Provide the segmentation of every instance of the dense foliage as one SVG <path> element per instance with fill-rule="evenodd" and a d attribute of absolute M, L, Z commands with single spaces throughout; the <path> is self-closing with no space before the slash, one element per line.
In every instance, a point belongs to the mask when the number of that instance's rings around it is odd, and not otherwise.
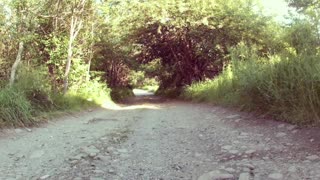
<path fill-rule="evenodd" d="M 89 105 L 105 103 L 109 98 L 110 91 L 101 76 L 93 76 L 90 70 L 94 52 L 94 47 L 96 40 L 96 32 L 95 28 L 97 19 L 96 17 L 98 12 L 96 3 L 90 0 L 51 0 L 9 0 L 5 1 L 1 1 L 0 16 L 0 80 L 2 86 L 0 92 L 0 123 L 11 125 L 31 125 L 36 121 L 33 116 L 38 116 L 46 112 L 54 110 L 66 110 L 73 109 Z M 17 73 L 13 73 L 16 68 L 14 64 L 18 65 L 18 69 Z M 13 84 L 8 85 L 9 77 Z M 18 57 L 18 51 L 22 53 L 21 57 Z M 21 58 L 21 62 L 17 61 Z"/>
<path fill-rule="evenodd" d="M 254 110 L 281 120 L 299 124 L 320 124 L 320 110 L 319 61 L 320 57 L 319 20 L 319 1 L 307 1 L 291 0 L 290 4 L 298 9 L 300 13 L 299 17 L 292 18 L 290 24 L 282 28 L 282 32 L 279 40 L 283 43 L 283 47 L 280 51 L 273 55 L 269 55 L 265 57 L 261 57 L 254 46 L 249 46 L 243 43 L 230 49 L 231 62 L 217 78 L 203 82 L 193 84 L 185 89 L 184 97 L 191 99 L 239 106 L 245 109 Z"/>
<path fill-rule="evenodd" d="M 128 4 L 124 2 L 117 4 L 117 6 L 123 6 L 136 12 L 131 12 L 123 19 L 119 21 L 121 25 L 126 24 L 128 27 L 128 37 L 124 40 L 132 45 L 132 56 L 144 65 L 153 61 L 158 61 L 156 69 L 151 72 L 153 76 L 157 76 L 160 81 L 160 89 L 177 88 L 178 89 L 195 81 L 199 81 L 213 77 L 220 73 L 223 68 L 224 64 L 228 59 L 228 48 L 237 44 L 242 41 L 252 44 L 258 45 L 261 54 L 267 53 L 270 47 L 276 44 L 272 35 L 271 20 L 253 9 L 255 5 L 252 1 L 240 1 L 236 4 L 231 1 L 215 1 L 205 0 L 200 3 L 196 0 L 192 0 L 183 2 L 176 0 L 157 0 L 152 2 L 148 1 L 142 2 L 138 1 Z M 128 19 L 134 19 L 134 22 L 128 22 Z"/>
<path fill-rule="evenodd" d="M 265 58 L 258 57 L 255 50 L 245 46 L 242 44 L 232 50 L 232 58 L 231 62 L 219 76 L 214 79 L 205 82 L 195 83 L 185 89 L 184 97 L 199 101 L 204 101 L 228 105 L 235 105 L 247 110 L 254 110 L 258 112 L 281 120 L 285 120 L 289 122 L 300 124 L 315 124 L 319 123 L 320 111 L 320 102 L 319 85 L 320 77 L 318 71 L 320 70 L 319 55 L 291 55 L 289 59 L 287 54 L 283 54 L 272 56 Z M 245 55 L 247 56 L 243 59 L 239 59 L 239 55 Z"/>
<path fill-rule="evenodd" d="M 137 87 L 154 90 L 159 86 L 158 94 L 167 93 L 174 97 L 183 92 L 189 98 L 238 105 L 268 113 L 288 120 L 297 121 L 307 118 L 304 122 L 317 122 L 319 105 L 318 66 L 320 38 L 319 0 L 287 0 L 288 4 L 294 9 L 286 24 L 275 21 L 273 17 L 265 16 L 258 0 L 238 0 L 236 4 L 231 0 L 105 0 L 98 1 L 92 0 L 2 0 L 0 6 L 0 123 L 16 125 L 27 125 L 35 123 L 34 116 L 52 110 L 79 107 L 83 104 L 102 104 L 111 95 L 117 100 L 131 94 L 131 89 Z"/>

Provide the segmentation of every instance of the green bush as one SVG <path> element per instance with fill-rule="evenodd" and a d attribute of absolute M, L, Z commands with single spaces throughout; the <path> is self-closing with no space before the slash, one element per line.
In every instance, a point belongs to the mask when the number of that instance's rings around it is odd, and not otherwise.
<path fill-rule="evenodd" d="M 90 80 L 75 86 L 70 87 L 70 88 L 67 94 L 63 95 L 62 94 L 58 94 L 53 96 L 53 101 L 56 106 L 60 109 L 78 109 L 91 106 L 100 105 L 107 103 L 111 103 L 110 92 L 111 90 L 108 88 L 106 83 L 100 82 L 99 78 L 95 78 L 97 79 Z"/>
<path fill-rule="evenodd" d="M 101 105 L 105 103 L 111 103 L 110 96 L 110 90 L 105 83 L 103 83 L 96 79 L 84 82 L 79 85 L 70 87 L 68 93 L 64 95 L 51 92 L 48 82 L 51 82 L 42 74 L 46 71 L 40 68 L 31 71 L 29 68 L 19 69 L 19 72 L 17 78 L 12 87 L 6 86 L 0 89 L 0 126 L 28 126 L 35 123 L 38 116 L 48 112 L 60 110 L 66 111 L 71 110 L 75 110 L 91 106 Z"/>
<path fill-rule="evenodd" d="M 181 95 L 182 91 L 181 89 L 175 88 L 169 88 L 167 89 L 159 89 L 156 91 L 156 95 L 157 95 L 168 98 L 177 98 Z"/>
<path fill-rule="evenodd" d="M 0 89 L 0 125 L 19 126 L 32 125 L 34 122 L 32 118 L 32 114 L 34 110 L 31 104 L 28 100 L 23 92 L 15 88 L 6 87 L 2 89 Z"/>
<path fill-rule="evenodd" d="M 151 78 L 146 76 L 144 71 L 131 71 L 129 77 L 129 81 L 131 86 L 135 88 L 143 89 L 148 91 L 153 92 L 157 91 L 158 87 L 159 87 L 159 83 L 156 78 Z"/>
<path fill-rule="evenodd" d="M 120 88 L 113 88 L 110 95 L 111 95 L 112 100 L 116 102 L 120 102 L 129 97 L 133 97 L 134 95 L 133 91 L 131 90 L 133 89 L 122 87 L 118 87 Z"/>
<path fill-rule="evenodd" d="M 298 124 L 320 124 L 320 66 L 319 55 L 301 55 L 299 56 L 293 55 L 273 56 L 269 58 L 259 58 L 254 51 L 246 54 L 249 48 L 241 46 L 232 50 L 231 57 L 231 62 L 219 76 L 212 80 L 193 84 L 185 89 L 183 96 L 188 99 L 211 102 L 215 103 L 239 106 L 249 110 L 253 110 L 271 115 L 278 119 Z"/>
<path fill-rule="evenodd" d="M 5 85 L 0 89 L 0 119 L 1 125 L 12 126 L 28 126 L 33 124 L 36 122 L 34 117 L 41 112 L 50 110 L 53 104 L 49 96 L 46 80 L 45 76 L 41 74 L 41 69 L 33 70 L 26 68 L 22 68 L 17 75 L 16 81 L 14 83 L 12 87 Z"/>
<path fill-rule="evenodd" d="M 51 93 L 49 84 L 47 83 L 51 81 L 47 78 L 45 74 L 46 70 L 41 68 L 42 67 L 38 67 L 37 70 L 36 70 L 29 68 L 24 68 L 20 69 L 18 75 L 17 74 L 17 79 L 13 86 L 20 91 L 24 93 L 25 96 L 34 108 L 34 110 L 38 112 L 47 111 L 51 110 L 53 107 L 53 103 L 50 96 Z"/>
<path fill-rule="evenodd" d="M 128 79 L 129 77 L 129 82 L 133 87 L 138 88 L 142 86 L 143 86 L 144 81 L 146 77 L 145 78 L 145 73 L 142 71 L 131 71 L 129 76 Z"/>
<path fill-rule="evenodd" d="M 159 86 L 157 85 L 147 85 L 145 86 L 144 86 L 140 89 L 146 90 L 150 92 L 156 92 L 158 90 Z"/>
<path fill-rule="evenodd" d="M 144 90 L 146 90 L 150 92 L 155 92 L 157 91 L 159 87 L 159 82 L 155 79 L 157 78 L 146 78 L 143 83 L 143 86 L 139 87 L 140 88 Z"/>

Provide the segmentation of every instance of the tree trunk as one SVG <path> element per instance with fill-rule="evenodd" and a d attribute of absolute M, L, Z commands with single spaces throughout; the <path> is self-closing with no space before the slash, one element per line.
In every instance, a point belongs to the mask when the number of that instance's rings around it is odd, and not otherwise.
<path fill-rule="evenodd" d="M 73 54 L 72 47 L 73 39 L 71 35 L 69 40 L 68 47 L 68 51 L 67 60 L 65 72 L 64 79 L 64 89 L 63 93 L 66 94 L 68 90 L 69 82 L 69 75 L 71 67 L 72 56 Z"/>
<path fill-rule="evenodd" d="M 23 50 L 23 42 L 20 42 L 19 45 L 18 53 L 15 61 L 13 65 L 11 70 L 11 74 L 9 84 L 11 86 L 13 85 L 15 78 L 17 69 L 19 64 L 20 64 Z"/>
<path fill-rule="evenodd" d="M 90 47 L 90 52 L 88 64 L 87 75 L 87 79 L 86 77 L 87 82 L 90 81 L 90 75 L 91 63 L 93 58 L 93 54 L 94 38 L 94 23 L 92 23 L 91 28 L 91 42 L 92 40 Z"/>
<path fill-rule="evenodd" d="M 66 94 L 68 90 L 69 82 L 69 75 L 71 67 L 72 58 L 73 52 L 73 43 L 79 32 L 82 27 L 82 20 L 78 20 L 78 18 L 74 16 L 71 17 L 70 30 L 70 34 L 68 46 L 68 52 L 66 66 L 64 78 L 64 89 L 63 93 Z"/>
<path fill-rule="evenodd" d="M 69 82 L 69 75 L 71 67 L 72 58 L 73 52 L 73 43 L 79 32 L 81 30 L 83 21 L 82 20 L 80 16 L 84 10 L 86 0 L 82 0 L 79 5 L 80 7 L 80 8 L 77 14 L 75 14 L 75 9 L 72 10 L 72 13 L 70 25 L 70 31 L 68 47 L 68 52 L 66 66 L 64 78 L 64 89 L 63 93 L 66 94 L 68 90 Z"/>
<path fill-rule="evenodd" d="M 52 64 L 48 64 L 47 66 L 49 75 L 51 80 L 51 89 L 54 94 L 58 93 L 57 92 L 56 79 L 54 70 L 55 68 L 56 67 Z"/>

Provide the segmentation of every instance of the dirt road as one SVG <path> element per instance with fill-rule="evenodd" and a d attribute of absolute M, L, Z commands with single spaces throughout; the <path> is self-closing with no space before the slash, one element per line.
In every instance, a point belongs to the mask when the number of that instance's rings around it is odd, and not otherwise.
<path fill-rule="evenodd" d="M 293 180 L 308 179 L 320 180 L 320 128 L 301 128 L 288 124 L 259 118 L 219 107 L 176 101 L 169 101 L 150 96 L 140 96 L 122 107 L 102 108 L 59 119 L 37 128 L 25 129 L 3 130 L 0 136 L 0 180 L 26 179 L 97 180 L 103 179 L 118 180 L 169 180 L 184 179 L 189 180 L 234 179 L 246 180 L 287 179 Z"/>

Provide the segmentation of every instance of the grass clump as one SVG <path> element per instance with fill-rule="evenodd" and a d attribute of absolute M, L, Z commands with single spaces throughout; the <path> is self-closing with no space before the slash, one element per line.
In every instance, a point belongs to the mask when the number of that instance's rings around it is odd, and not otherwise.
<path fill-rule="evenodd" d="M 101 83 L 99 79 L 93 79 L 89 81 L 87 81 L 78 85 L 71 86 L 67 94 L 59 94 L 53 95 L 53 100 L 55 104 L 59 109 L 63 109 L 76 110 L 88 107 L 95 106 L 99 106 L 106 103 L 111 103 L 110 93 L 111 91 L 107 86 L 105 83 Z"/>
<path fill-rule="evenodd" d="M 34 110 L 29 100 L 28 100 L 23 92 L 15 88 L 6 87 L 0 90 L 0 125 L 19 126 L 31 125 L 34 124 L 33 116 L 32 115 Z"/>
<path fill-rule="evenodd" d="M 37 71 L 30 71 L 27 69 L 21 69 L 18 75 L 17 81 L 12 85 L 14 86 L 4 85 L 0 90 L 0 126 L 28 126 L 33 125 L 37 122 L 34 117 L 38 115 L 42 111 L 52 108 L 52 102 L 48 96 L 48 92 L 45 85 L 47 83 L 42 83 L 47 79 Z"/>
<path fill-rule="evenodd" d="M 67 94 L 53 93 L 48 82 L 50 82 L 46 77 L 41 69 L 35 70 L 25 69 L 21 69 L 14 84 L 11 87 L 7 85 L 0 88 L 0 127 L 7 126 L 15 127 L 18 126 L 29 126 L 34 125 L 41 120 L 42 117 L 47 117 L 48 114 L 55 114 L 55 112 L 80 110 L 84 108 L 101 105 L 112 102 L 110 96 L 110 90 L 105 83 L 100 82 L 99 79 L 95 79 L 76 85 L 71 86 Z"/>
<path fill-rule="evenodd" d="M 220 75 L 213 79 L 203 82 L 195 83 L 185 89 L 183 95 L 185 98 L 195 100 L 242 107 L 243 109 L 252 110 L 273 116 L 274 118 L 283 120 L 297 124 L 320 124 L 320 66 L 319 55 L 292 55 L 284 54 L 267 58 L 258 57 L 255 50 L 241 45 L 231 51 L 231 62 Z"/>
<path fill-rule="evenodd" d="M 48 84 L 49 80 L 43 72 L 45 72 L 44 70 L 40 68 L 37 70 L 33 70 L 30 68 L 22 68 L 19 72 L 16 82 L 13 84 L 13 88 L 14 88 L 23 93 L 23 94 L 30 103 L 32 106 L 35 112 L 33 113 L 35 114 L 39 113 L 43 111 L 47 111 L 55 107 L 54 106 L 52 99 L 51 101 L 51 94 L 50 85 Z"/>

